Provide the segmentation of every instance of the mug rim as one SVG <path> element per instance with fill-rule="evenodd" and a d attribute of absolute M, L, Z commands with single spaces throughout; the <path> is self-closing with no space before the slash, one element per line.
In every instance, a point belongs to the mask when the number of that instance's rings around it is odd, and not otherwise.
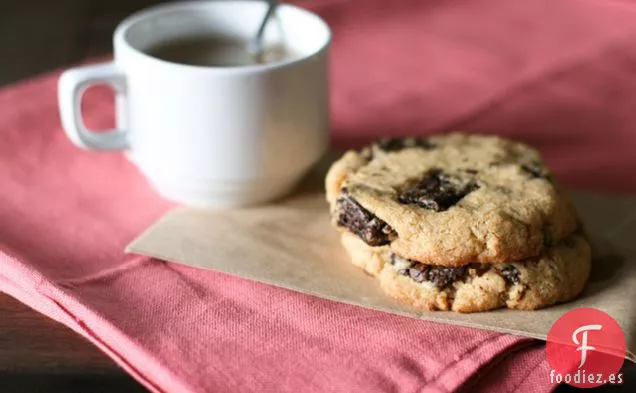
<path fill-rule="evenodd" d="M 151 65 L 174 68 L 179 68 L 185 71 L 191 71 L 211 73 L 232 74 L 255 73 L 290 67 L 305 62 L 324 53 L 329 47 L 332 41 L 332 32 L 328 24 L 318 14 L 292 4 L 283 3 L 277 6 L 292 9 L 297 12 L 303 13 L 315 19 L 324 30 L 326 34 L 326 39 L 317 49 L 305 55 L 287 60 L 264 64 L 245 65 L 233 67 L 211 66 L 200 66 L 166 61 L 150 55 L 130 44 L 126 38 L 126 32 L 138 23 L 163 14 L 202 7 L 207 7 L 215 3 L 233 3 L 254 4 L 254 0 L 219 0 L 211 1 L 190 0 L 174 3 L 160 4 L 143 9 L 128 16 L 117 25 L 113 36 L 115 59 L 117 61 L 117 52 L 122 50 Z"/>

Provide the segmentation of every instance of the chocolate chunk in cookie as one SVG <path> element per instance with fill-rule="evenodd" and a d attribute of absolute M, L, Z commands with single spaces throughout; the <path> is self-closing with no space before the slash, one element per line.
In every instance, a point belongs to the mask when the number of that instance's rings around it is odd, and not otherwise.
<path fill-rule="evenodd" d="M 408 263 L 408 267 L 404 268 L 398 270 L 398 274 L 408 276 L 416 282 L 420 283 L 427 281 L 432 283 L 439 288 L 444 288 L 456 281 L 461 280 L 465 277 L 468 271 L 467 266 L 451 267 L 428 265 L 402 258 L 392 253 L 391 260 L 391 264 L 395 265 L 397 263 Z"/>
<path fill-rule="evenodd" d="M 471 182 L 462 186 L 458 186 L 451 178 L 438 169 L 433 169 L 426 174 L 414 185 L 408 188 L 398 196 L 399 202 L 405 204 L 415 204 L 426 209 L 434 210 L 439 212 L 447 210 L 456 204 L 469 193 L 479 188 L 478 184 Z"/>
<path fill-rule="evenodd" d="M 338 225 L 346 228 L 358 236 L 366 243 L 371 246 L 378 246 L 385 245 L 391 242 L 397 235 L 393 229 L 385 222 L 377 217 L 362 206 L 343 190 L 343 195 L 337 202 L 341 211 L 337 221 Z"/>
<path fill-rule="evenodd" d="M 521 165 L 521 169 L 526 173 L 530 175 L 533 178 L 548 178 L 548 173 L 547 173 L 539 162 L 533 162 L 533 163 Z"/>
<path fill-rule="evenodd" d="M 403 149 L 408 148 L 417 147 L 429 150 L 434 148 L 436 146 L 425 138 L 404 137 L 402 138 L 385 138 L 377 142 L 376 146 L 381 150 L 385 152 L 392 152 L 399 151 Z"/>
<path fill-rule="evenodd" d="M 500 273 L 502 276 L 506 281 L 507 282 L 512 285 L 518 284 L 520 281 L 520 273 L 518 269 L 513 265 L 509 265 L 501 269 Z"/>
<path fill-rule="evenodd" d="M 468 269 L 464 266 L 452 267 L 434 266 L 428 265 L 428 281 L 430 281 L 434 284 L 439 288 L 443 288 L 451 284 L 452 282 L 460 280 L 464 278 Z"/>
<path fill-rule="evenodd" d="M 544 246 L 549 247 L 551 247 L 553 244 L 553 238 L 550 232 L 546 230 L 543 234 L 544 235 L 543 240 L 544 238 L 543 242 Z"/>

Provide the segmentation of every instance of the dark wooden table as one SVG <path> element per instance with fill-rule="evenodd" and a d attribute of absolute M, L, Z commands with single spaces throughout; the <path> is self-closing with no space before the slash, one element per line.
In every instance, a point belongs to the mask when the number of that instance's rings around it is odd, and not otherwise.
<path fill-rule="evenodd" d="M 29 392 L 125 392 L 130 393 L 148 391 L 130 377 L 105 355 L 85 339 L 66 327 L 34 311 L 11 297 L 0 293 L 0 393 Z"/>

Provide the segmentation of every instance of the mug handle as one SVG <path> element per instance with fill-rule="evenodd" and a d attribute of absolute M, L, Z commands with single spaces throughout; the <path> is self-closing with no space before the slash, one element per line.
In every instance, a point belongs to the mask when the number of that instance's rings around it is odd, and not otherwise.
<path fill-rule="evenodd" d="M 86 128 L 81 115 L 81 102 L 83 94 L 87 88 L 94 84 L 100 83 L 109 85 L 115 91 L 118 98 L 126 96 L 126 80 L 124 75 L 117 67 L 114 62 L 100 64 L 81 67 L 65 71 L 61 76 L 58 83 L 58 99 L 59 109 L 62 125 L 69 139 L 78 147 L 89 150 L 119 150 L 128 149 L 128 131 L 120 128 L 98 132 L 92 131 Z"/>

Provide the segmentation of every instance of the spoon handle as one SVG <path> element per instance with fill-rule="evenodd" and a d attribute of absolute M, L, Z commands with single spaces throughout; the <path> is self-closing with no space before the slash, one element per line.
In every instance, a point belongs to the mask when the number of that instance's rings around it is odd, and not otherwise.
<path fill-rule="evenodd" d="M 278 5 L 279 1 L 277 0 L 268 0 L 269 5 L 266 13 L 260 26 L 256 36 L 259 41 L 261 40 L 266 26 L 269 20 L 274 13 Z"/>
<path fill-rule="evenodd" d="M 278 5 L 279 1 L 277 0 L 268 0 L 269 5 L 266 13 L 260 25 L 256 35 L 253 39 L 251 45 L 251 51 L 256 54 L 262 53 L 262 37 L 264 33 L 266 27 L 269 20 L 274 13 Z"/>

